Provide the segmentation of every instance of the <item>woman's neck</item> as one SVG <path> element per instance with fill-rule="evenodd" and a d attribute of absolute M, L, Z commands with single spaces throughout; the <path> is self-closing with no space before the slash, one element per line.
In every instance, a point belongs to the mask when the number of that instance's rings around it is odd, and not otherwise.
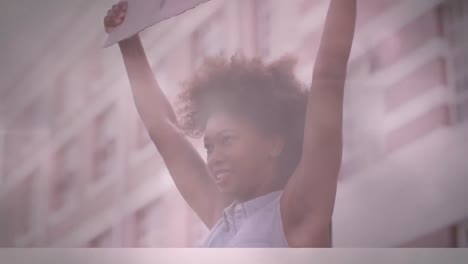
<path fill-rule="evenodd" d="M 267 189 L 264 190 L 260 191 L 259 191 L 252 195 L 248 197 L 244 197 L 243 199 L 237 199 L 236 201 L 240 203 L 243 203 L 269 194 L 274 192 L 282 190 L 282 188 L 271 188 Z"/>
<path fill-rule="evenodd" d="M 234 200 L 241 203 L 266 195 L 270 193 L 282 190 L 284 187 L 284 185 L 279 175 L 276 175 L 274 171 L 272 171 L 265 174 L 263 174 L 267 176 L 261 178 L 264 179 L 260 185 L 256 186 L 256 188 L 247 194 L 245 194 L 240 197 L 236 197 Z"/>

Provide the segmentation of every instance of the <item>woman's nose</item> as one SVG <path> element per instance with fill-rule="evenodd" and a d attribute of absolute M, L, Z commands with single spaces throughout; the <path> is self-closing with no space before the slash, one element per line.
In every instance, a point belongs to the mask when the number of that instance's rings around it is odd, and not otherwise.
<path fill-rule="evenodd" d="M 224 159 L 224 155 L 220 149 L 215 147 L 214 147 L 212 151 L 209 154 L 207 158 L 207 161 L 209 165 L 217 165 L 221 163 Z"/>

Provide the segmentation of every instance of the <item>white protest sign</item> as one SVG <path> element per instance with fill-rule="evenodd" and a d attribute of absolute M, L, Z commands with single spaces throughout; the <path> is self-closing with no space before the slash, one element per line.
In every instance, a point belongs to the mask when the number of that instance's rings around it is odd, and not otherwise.
<path fill-rule="evenodd" d="M 162 21 L 178 15 L 199 5 L 210 0 L 127 0 L 128 4 L 128 10 L 124 22 L 110 33 L 108 38 L 103 47 L 107 47 L 132 36 L 145 29 Z"/>

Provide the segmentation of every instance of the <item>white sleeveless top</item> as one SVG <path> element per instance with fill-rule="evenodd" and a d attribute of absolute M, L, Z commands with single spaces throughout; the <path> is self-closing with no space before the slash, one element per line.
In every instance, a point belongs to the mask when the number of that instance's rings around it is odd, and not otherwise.
<path fill-rule="evenodd" d="M 289 247 L 284 234 L 280 211 L 280 198 L 283 191 L 276 191 L 243 203 L 239 203 L 235 202 L 225 209 L 222 217 L 211 230 L 201 247 L 221 248 L 222 247 L 253 247 L 258 248 L 277 247 Z"/>

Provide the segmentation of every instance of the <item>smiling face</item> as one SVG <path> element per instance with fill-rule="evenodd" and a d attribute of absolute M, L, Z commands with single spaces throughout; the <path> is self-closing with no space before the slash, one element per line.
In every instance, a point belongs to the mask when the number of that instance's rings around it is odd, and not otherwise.
<path fill-rule="evenodd" d="M 185 84 L 186 88 L 178 97 L 178 119 L 180 127 L 188 136 L 198 137 L 204 135 L 207 148 L 208 167 L 221 192 L 230 194 L 228 198 L 239 200 L 251 198 L 273 191 L 282 189 L 295 169 L 301 157 L 305 118 L 308 97 L 303 85 L 294 75 L 294 58 L 288 57 L 266 64 L 258 59 L 248 59 L 240 55 L 227 59 L 221 56 L 207 58 L 190 81 Z"/>
<path fill-rule="evenodd" d="M 213 179 L 216 183 L 220 191 L 240 200 L 255 197 L 258 192 L 275 181 L 275 176 L 277 159 L 281 150 L 281 142 L 273 137 L 269 136 L 262 132 L 251 122 L 246 119 L 239 116 L 227 113 L 216 113 L 209 118 L 206 127 L 204 141 L 207 154 L 207 164 Z"/>

